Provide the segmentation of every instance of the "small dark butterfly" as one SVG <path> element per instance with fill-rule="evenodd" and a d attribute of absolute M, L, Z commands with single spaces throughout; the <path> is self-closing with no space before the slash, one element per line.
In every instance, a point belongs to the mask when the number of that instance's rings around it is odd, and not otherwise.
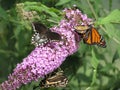
<path fill-rule="evenodd" d="M 56 87 L 66 87 L 66 86 L 68 83 L 68 79 L 67 78 L 63 73 L 63 71 L 59 71 L 57 72 L 53 72 L 49 74 L 42 80 L 41 81 L 39 85 L 40 86 L 36 86 L 42 88 Z M 36 87 L 35 86 L 35 88 L 36 88 Z"/>
<path fill-rule="evenodd" d="M 90 25 L 91 26 L 84 26 L 80 25 L 75 27 L 74 27 L 76 31 L 80 36 L 83 40 L 84 42 L 85 43 L 91 45 L 96 45 L 100 46 L 104 48 L 106 47 L 106 43 L 104 39 L 100 34 L 97 29 Z"/>
<path fill-rule="evenodd" d="M 37 22 L 33 22 L 32 25 L 34 32 L 35 32 L 32 37 L 31 42 L 33 45 L 38 46 L 39 46 L 51 41 L 57 41 L 61 40 L 61 37 L 58 33 L 50 31 L 46 26 L 41 23 Z"/>

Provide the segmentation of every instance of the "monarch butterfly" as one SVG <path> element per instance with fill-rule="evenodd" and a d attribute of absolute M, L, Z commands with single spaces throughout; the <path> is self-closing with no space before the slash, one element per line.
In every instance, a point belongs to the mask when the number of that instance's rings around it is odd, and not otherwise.
<path fill-rule="evenodd" d="M 68 79 L 67 78 L 63 73 L 63 71 L 59 71 L 57 72 L 53 72 L 49 74 L 40 82 L 39 86 L 35 87 L 34 89 L 38 87 L 43 88 L 56 87 L 66 87 L 66 86 L 68 83 Z"/>
<path fill-rule="evenodd" d="M 32 37 L 31 42 L 33 45 L 38 46 L 42 45 L 50 41 L 52 41 L 55 40 L 53 41 L 58 40 L 56 41 L 60 40 L 61 40 L 61 36 L 57 33 L 55 32 L 51 32 L 46 26 L 41 23 L 37 22 L 33 22 L 32 25 L 34 33 L 35 32 Z"/>
<path fill-rule="evenodd" d="M 81 38 L 83 38 L 83 42 L 90 45 L 97 45 L 103 47 L 103 48 L 106 47 L 106 43 L 102 36 L 101 36 L 97 30 L 97 29 L 92 26 L 85 26 L 79 25 L 81 26 L 76 26 L 75 28 L 76 32 L 80 35 Z"/>

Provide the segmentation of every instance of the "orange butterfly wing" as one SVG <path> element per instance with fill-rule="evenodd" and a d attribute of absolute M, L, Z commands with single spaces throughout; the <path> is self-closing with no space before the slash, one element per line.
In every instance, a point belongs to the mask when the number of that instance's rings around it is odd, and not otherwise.
<path fill-rule="evenodd" d="M 92 28 L 87 31 L 83 36 L 83 39 L 84 43 L 92 45 L 97 44 L 97 45 L 102 47 L 106 47 L 106 42 L 105 41 L 96 29 L 92 27 Z"/>

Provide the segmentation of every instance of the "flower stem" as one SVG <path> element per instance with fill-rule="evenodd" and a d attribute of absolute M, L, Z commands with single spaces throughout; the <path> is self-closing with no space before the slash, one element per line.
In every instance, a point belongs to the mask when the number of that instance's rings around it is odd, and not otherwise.
<path fill-rule="evenodd" d="M 98 19 L 98 17 L 94 10 L 92 5 L 91 4 L 89 0 L 86 0 L 90 8 L 90 9 L 92 12 L 96 20 Z"/>

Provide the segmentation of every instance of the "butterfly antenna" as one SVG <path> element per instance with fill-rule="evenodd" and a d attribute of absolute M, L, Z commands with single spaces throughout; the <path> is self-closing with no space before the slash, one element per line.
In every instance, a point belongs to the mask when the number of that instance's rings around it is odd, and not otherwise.
<path fill-rule="evenodd" d="M 32 23 L 32 27 L 34 32 L 36 32 L 35 27 L 33 21 Z"/>

